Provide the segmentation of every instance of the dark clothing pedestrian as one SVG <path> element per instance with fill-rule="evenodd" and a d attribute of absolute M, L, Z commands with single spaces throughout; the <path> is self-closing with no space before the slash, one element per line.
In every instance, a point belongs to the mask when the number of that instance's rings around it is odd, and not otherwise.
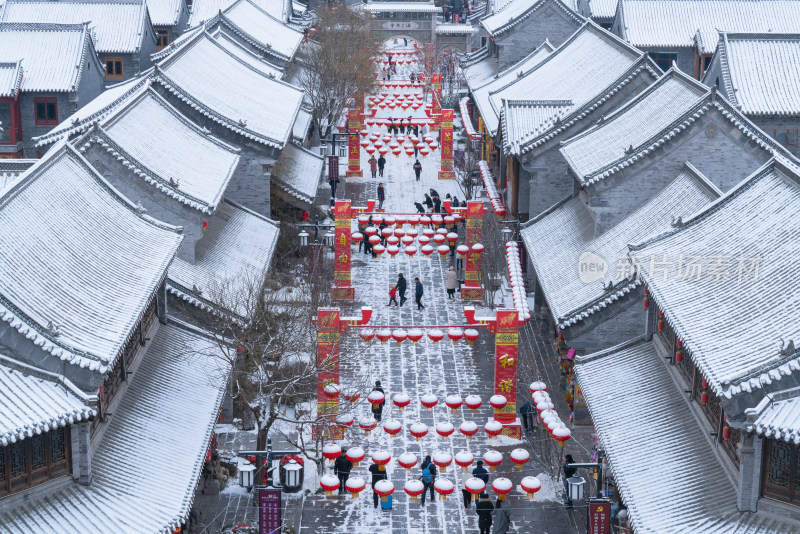
<path fill-rule="evenodd" d="M 385 401 L 378 404 L 373 404 L 371 408 L 374 417 L 376 421 L 381 421 L 383 406 L 384 408 Z M 376 381 L 376 384 L 372 391 L 379 391 L 385 395 L 384 391 L 380 384 L 380 381 Z"/>
<path fill-rule="evenodd" d="M 498 500 L 496 504 L 494 515 L 492 534 L 507 534 L 510 524 L 510 515 L 508 505 L 504 505 L 502 500 Z"/>
<path fill-rule="evenodd" d="M 415 295 L 416 303 L 418 307 L 418 311 L 424 309 L 425 307 L 422 303 L 422 298 L 424 294 L 424 290 L 422 284 L 417 278 L 415 286 Z"/>
<path fill-rule="evenodd" d="M 476 504 L 476 512 L 479 518 L 478 523 L 480 534 L 490 534 L 490 530 L 492 525 L 492 517 L 494 513 L 494 507 L 486 494 L 482 494 L 479 500 Z"/>
<path fill-rule="evenodd" d="M 401 134 L 405 134 L 405 127 L 403 119 L 400 119 L 399 128 Z"/>
<path fill-rule="evenodd" d="M 383 155 L 381 155 L 377 162 L 378 164 L 379 177 L 383 177 L 384 173 L 384 169 L 386 161 L 386 160 Z"/>
<path fill-rule="evenodd" d="M 402 306 L 407 299 L 405 295 L 407 290 L 407 282 L 402 273 L 400 273 L 397 281 L 396 286 L 400 296 L 400 306 Z"/>
<path fill-rule="evenodd" d="M 472 473 L 473 477 L 481 479 L 484 483 L 488 485 L 489 481 L 489 474 L 487 470 L 482 466 L 482 462 L 479 462 L 476 468 L 473 469 Z"/>
<path fill-rule="evenodd" d="M 415 136 L 418 136 L 419 134 L 419 127 L 418 125 L 414 125 L 413 132 Z"/>
<path fill-rule="evenodd" d="M 429 191 L 431 197 L 434 198 L 438 196 L 439 196 L 439 192 L 432 188 Z"/>
<path fill-rule="evenodd" d="M 414 204 L 418 214 L 419 212 L 420 214 L 425 213 L 425 209 L 423 205 L 421 203 L 417 202 L 414 203 Z"/>
<path fill-rule="evenodd" d="M 433 201 L 428 194 L 425 194 L 424 204 L 425 204 L 427 208 L 432 210 L 433 208 Z"/>
<path fill-rule="evenodd" d="M 437 473 L 436 465 L 431 461 L 430 456 L 426 456 L 426 458 L 420 466 L 423 474 L 420 479 L 423 482 L 424 488 L 422 495 L 421 503 L 424 507 L 425 502 L 426 493 L 430 492 L 430 498 L 432 502 L 434 499 L 434 485 Z"/>
<path fill-rule="evenodd" d="M 415 173 L 416 181 L 419 181 L 422 169 L 422 166 L 419 160 L 417 159 L 413 165 L 414 173 Z"/>
<path fill-rule="evenodd" d="M 441 208 L 441 201 L 438 195 L 433 198 L 434 209 L 433 207 L 434 214 L 435 213 L 439 213 Z"/>
<path fill-rule="evenodd" d="M 382 480 L 387 479 L 387 474 L 385 470 L 381 470 L 379 465 L 374 464 L 369 467 L 369 471 L 372 476 L 371 482 L 373 490 L 373 502 L 374 508 L 378 507 L 380 501 L 380 497 L 375 491 L 375 485 L 378 481 Z"/>
<path fill-rule="evenodd" d="M 370 166 L 371 177 L 376 179 L 376 174 L 378 166 L 378 160 L 373 156 L 375 155 L 371 156 L 368 162 Z"/>
<path fill-rule="evenodd" d="M 451 203 L 451 207 L 460 207 L 460 205 L 459 200 L 455 197 L 454 196 Z"/>
<path fill-rule="evenodd" d="M 345 451 L 342 451 L 342 455 L 335 460 L 334 467 L 334 472 L 338 478 L 340 483 L 338 494 L 344 494 L 346 489 L 345 486 L 351 470 L 353 466 L 352 462 L 346 457 Z"/>
<path fill-rule="evenodd" d="M 563 477 L 563 481 L 567 503 L 567 508 L 570 509 L 573 507 L 573 502 L 569 496 L 569 488 L 568 484 L 567 479 L 574 476 L 577 472 L 577 468 L 571 466 L 570 464 L 575 463 L 571 455 L 567 455 L 564 460 L 564 463 L 562 467 L 564 476 Z"/>
<path fill-rule="evenodd" d="M 522 405 L 519 410 L 525 431 L 528 432 L 534 428 L 533 422 L 531 401 L 528 401 Z"/>
<path fill-rule="evenodd" d="M 383 184 L 381 184 L 383 183 L 379 184 L 377 190 L 377 194 L 379 202 L 379 209 L 383 208 L 383 204 L 385 199 L 385 190 Z"/>

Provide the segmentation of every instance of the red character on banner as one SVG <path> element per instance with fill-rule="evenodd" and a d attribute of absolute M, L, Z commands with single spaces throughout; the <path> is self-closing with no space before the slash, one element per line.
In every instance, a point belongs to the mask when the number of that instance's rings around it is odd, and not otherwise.
<path fill-rule="evenodd" d="M 351 285 L 351 226 L 352 214 L 351 201 L 336 201 L 334 212 L 335 220 L 334 245 L 336 261 L 334 265 L 334 287 L 332 293 L 333 298 L 339 300 L 354 300 L 354 289 Z"/>
<path fill-rule="evenodd" d="M 519 439 L 521 435 L 521 428 L 516 417 L 518 334 L 518 312 L 514 310 L 497 310 L 495 361 L 495 393 L 506 397 L 508 402 L 502 409 L 495 409 L 494 419 L 504 425 L 503 434 Z"/>

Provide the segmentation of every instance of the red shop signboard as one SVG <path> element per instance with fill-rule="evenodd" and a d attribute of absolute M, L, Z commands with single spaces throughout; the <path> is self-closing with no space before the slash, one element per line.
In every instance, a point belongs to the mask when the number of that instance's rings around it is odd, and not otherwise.
<path fill-rule="evenodd" d="M 589 503 L 588 534 L 610 534 L 610 529 L 611 504 L 609 500 L 591 499 Z"/>

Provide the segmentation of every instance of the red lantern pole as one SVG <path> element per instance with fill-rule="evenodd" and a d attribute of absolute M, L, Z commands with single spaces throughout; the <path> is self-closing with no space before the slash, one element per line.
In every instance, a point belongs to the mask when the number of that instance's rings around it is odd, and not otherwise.
<path fill-rule="evenodd" d="M 454 111 L 450 109 L 441 110 L 442 121 L 440 138 L 441 158 L 441 168 L 438 174 L 438 179 L 455 179 L 453 168 L 453 121 Z"/>
<path fill-rule="evenodd" d="M 480 242 L 483 236 L 483 218 L 485 211 L 483 203 L 479 201 L 469 201 L 467 204 L 466 215 L 466 225 L 467 229 L 466 238 L 466 245 L 470 247 L 470 251 L 465 258 L 465 286 L 462 287 L 461 296 L 462 300 L 482 300 L 480 254 L 477 254 L 472 251 L 472 246 Z"/>

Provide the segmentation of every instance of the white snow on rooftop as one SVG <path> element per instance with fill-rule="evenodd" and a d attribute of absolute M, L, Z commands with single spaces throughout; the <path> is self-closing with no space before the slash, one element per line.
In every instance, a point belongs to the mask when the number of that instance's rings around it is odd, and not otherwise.
<path fill-rule="evenodd" d="M 222 29 L 215 31 L 211 35 L 221 47 L 250 66 L 268 77 L 272 77 L 275 79 L 281 79 L 284 72 L 282 68 L 269 62 L 263 55 L 257 54 L 245 48 L 225 31 Z"/>
<path fill-rule="evenodd" d="M 409 2 L 407 1 L 394 2 L 388 1 L 374 1 L 361 4 L 357 4 L 360 8 L 371 13 L 381 13 L 386 12 L 395 13 L 400 12 L 437 13 L 441 12 L 441 8 L 437 7 L 434 2 L 416 1 Z"/>
<path fill-rule="evenodd" d="M 11 62 L 4 62 L 0 63 L 0 97 L 9 98 L 17 97 L 21 86 L 23 72 L 19 60 Z"/>
<path fill-rule="evenodd" d="M 74 362 L 102 368 L 115 360 L 161 282 L 182 238 L 172 227 L 163 226 L 137 213 L 129 201 L 119 196 L 73 148 L 63 145 L 52 149 L 0 199 L 0 297 L 18 311 L 4 311 L 4 319 L 10 323 L 19 312 L 30 319 L 28 325 L 17 323 L 16 328 L 36 333 L 36 340 L 52 353 L 68 359 L 72 350 L 87 353 L 86 359 Z M 48 333 L 48 323 L 59 330 L 59 334 Z"/>
<path fill-rule="evenodd" d="M 171 324 L 158 327 L 109 422 L 92 460 L 92 486 L 82 486 L 74 483 L 59 491 L 0 512 L 0 534 L 18 534 L 22 532 L 44 531 L 62 534 L 85 534 L 89 532 L 170 533 L 187 518 L 216 419 L 228 371 L 214 355 L 215 342 L 187 328 Z"/>
<path fill-rule="evenodd" d="M 797 252 L 800 248 L 800 219 L 794 216 L 800 209 L 800 177 L 795 169 L 773 162 L 755 173 L 719 200 L 689 220 L 684 225 L 634 248 L 631 253 L 639 263 L 639 269 L 654 298 L 697 366 L 716 394 L 728 397 L 771 383 L 800 369 L 795 349 L 781 355 L 781 340 L 800 340 L 800 324 L 794 311 L 800 306 L 800 282 L 796 274 Z M 659 259 L 651 265 L 650 258 Z"/>
<path fill-rule="evenodd" d="M 105 136 L 134 161 L 138 163 L 137 167 L 149 175 L 159 189 L 198 209 L 211 212 L 217 207 L 239 162 L 239 150 L 221 142 L 189 120 L 151 89 L 139 97 L 132 99 L 121 109 L 104 120 L 100 127 Z"/>
<path fill-rule="evenodd" d="M 611 19 L 615 18 L 618 0 L 591 0 L 588 4 L 591 15 L 590 16 L 594 19 Z"/>
<path fill-rule="evenodd" d="M 147 0 L 148 10 L 153 26 L 175 26 L 178 22 L 183 9 L 187 9 L 185 0 Z"/>
<path fill-rule="evenodd" d="M 693 169 L 687 168 L 662 190 L 638 209 L 601 234 L 595 236 L 595 212 L 579 197 L 571 198 L 535 220 L 522 230 L 521 234 L 552 313 L 561 327 L 579 322 L 601 307 L 622 297 L 633 288 L 633 284 L 618 285 L 616 268 L 619 259 L 626 258 L 628 243 L 636 243 L 670 228 L 672 217 L 687 217 L 700 209 L 718 196 Z M 609 267 L 605 278 L 585 284 L 579 277 L 579 258 L 588 251 L 603 258 Z M 610 292 L 603 288 L 613 282 L 616 286 Z"/>
<path fill-rule="evenodd" d="M 754 432 L 761 436 L 789 442 L 795 445 L 800 444 L 800 397 L 794 396 L 787 399 L 769 401 L 769 405 L 758 415 L 754 422 L 747 424 L 746 428 L 748 432 Z"/>
<path fill-rule="evenodd" d="M 570 17 L 582 23 L 585 19 L 576 13 L 569 7 L 559 0 L 512 0 L 503 2 L 503 7 L 498 11 L 482 20 L 481 24 L 490 35 L 494 36 L 505 31 L 521 22 L 538 10 L 547 5 L 551 10 L 554 6 L 561 10 Z"/>
<path fill-rule="evenodd" d="M 303 38 L 303 33 L 285 24 L 261 8 L 252 0 L 242 0 L 235 3 L 223 12 L 223 16 L 239 29 L 255 40 L 263 47 L 269 48 L 273 52 L 288 60 L 293 57 Z"/>
<path fill-rule="evenodd" d="M 194 0 L 191 9 L 191 13 L 187 27 L 193 27 L 208 21 L 219 14 L 220 11 L 224 11 L 234 3 L 247 0 Z M 273 17 L 281 21 L 287 21 L 290 9 L 287 0 L 253 0 L 260 8 L 268 13 Z"/>
<path fill-rule="evenodd" d="M 290 142 L 285 147 L 281 156 L 276 164 L 273 176 L 276 180 L 276 184 L 291 195 L 298 198 L 306 204 L 311 204 L 316 195 L 325 161 L 322 157 L 302 147 Z"/>
<path fill-rule="evenodd" d="M 138 52 L 145 37 L 145 26 L 149 18 L 145 0 L 50 0 L 46 1 L 36 0 L 7 0 L 3 8 L 0 20 L 10 22 L 32 22 L 66 24 L 81 24 L 89 21 L 89 27 L 96 33 L 95 48 L 100 53 L 131 53 Z"/>
<path fill-rule="evenodd" d="M 0 159 L 0 196 L 4 193 L 7 188 L 11 187 L 21 174 L 25 172 L 39 160 L 34 159 Z"/>

